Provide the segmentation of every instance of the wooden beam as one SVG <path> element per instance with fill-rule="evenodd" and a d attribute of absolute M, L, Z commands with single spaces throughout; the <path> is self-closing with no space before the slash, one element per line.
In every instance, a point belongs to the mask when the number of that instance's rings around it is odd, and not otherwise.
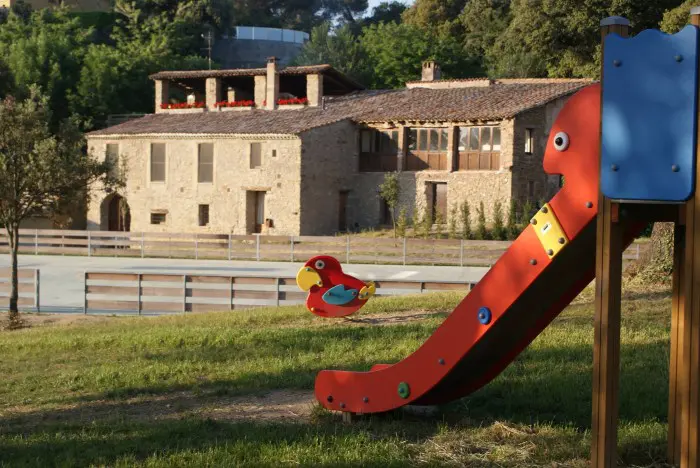
<path fill-rule="evenodd" d="M 620 323 L 622 260 L 623 247 L 622 242 L 623 222 L 613 222 L 617 214 L 617 206 L 603 195 L 601 190 L 599 197 L 597 224 L 596 267 L 596 284 L 593 374 L 591 468 L 611 468 L 617 465 L 617 436 L 618 414 Z M 601 34 L 603 46 L 607 35 L 615 33 L 628 38 L 630 29 L 628 20 L 618 17 L 604 19 L 601 23 Z"/>
<path fill-rule="evenodd" d="M 669 381 L 668 426 L 668 457 L 670 464 L 680 464 L 681 439 L 683 430 L 681 417 L 683 396 L 683 381 L 682 376 L 683 338 L 685 306 L 684 286 L 685 250 L 685 228 L 677 223 L 674 232 L 674 251 L 672 309 L 670 354 Z"/>

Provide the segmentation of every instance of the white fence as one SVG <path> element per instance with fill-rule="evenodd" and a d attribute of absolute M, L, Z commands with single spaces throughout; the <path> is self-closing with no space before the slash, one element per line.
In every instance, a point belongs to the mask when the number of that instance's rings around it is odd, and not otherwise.
<path fill-rule="evenodd" d="M 18 309 L 25 311 L 33 311 L 40 312 L 40 273 L 38 269 L 18 269 Z M 9 307 L 9 300 L 11 292 L 11 268 L 0 268 L 0 310 L 7 310 Z"/>
<path fill-rule="evenodd" d="M 185 233 L 151 233 L 51 230 L 20 230 L 20 254 L 35 254 L 155 258 L 177 258 L 303 262 L 316 255 L 332 255 L 347 264 L 357 263 L 415 265 L 492 266 L 512 243 L 507 241 L 483 241 L 440 239 L 424 239 L 404 238 L 396 239 L 347 236 L 275 236 Z M 637 260 L 640 255 L 640 244 L 633 244 L 624 254 L 624 260 Z M 0 231 L 0 253 L 9 251 L 9 243 L 5 232 Z"/>

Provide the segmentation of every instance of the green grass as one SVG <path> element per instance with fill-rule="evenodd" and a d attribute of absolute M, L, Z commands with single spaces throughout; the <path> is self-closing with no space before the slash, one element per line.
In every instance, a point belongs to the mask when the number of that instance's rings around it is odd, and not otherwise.
<path fill-rule="evenodd" d="M 326 368 L 366 369 L 373 363 L 398 361 L 419 347 L 460 299 L 456 293 L 373 300 L 355 322 L 321 320 L 299 307 L 158 318 L 105 318 L 91 322 L 41 326 L 0 336 L 0 466 L 405 466 L 409 465 L 490 466 L 587 466 L 590 437 L 592 336 L 593 307 L 585 299 L 568 309 L 495 381 L 467 398 L 438 409 L 434 415 L 400 412 L 363 418 L 352 425 L 343 425 L 338 416 L 310 406 L 304 415 L 255 419 L 221 411 L 238 402 L 256 398 L 264 409 L 280 392 L 310 396 L 316 372 Z M 620 400 L 620 454 L 622 466 L 647 466 L 662 462 L 665 453 L 670 301 L 665 293 L 629 294 L 624 304 Z"/>

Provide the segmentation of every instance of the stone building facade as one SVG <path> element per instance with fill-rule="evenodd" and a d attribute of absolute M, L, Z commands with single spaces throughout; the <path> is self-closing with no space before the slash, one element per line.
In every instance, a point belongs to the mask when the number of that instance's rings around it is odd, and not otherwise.
<path fill-rule="evenodd" d="M 592 82 L 584 80 L 440 80 L 438 64 L 427 62 L 421 79 L 400 90 L 369 91 L 327 65 L 279 68 L 273 58 L 263 69 L 162 72 L 152 76 L 156 89 L 155 114 L 88 134 L 89 151 L 101 158 L 112 158 L 123 171 L 127 186 L 118 194 L 98 190 L 88 209 L 88 229 L 249 234 L 258 232 L 275 235 L 324 235 L 387 224 L 389 214 L 377 191 L 387 172 L 398 171 L 401 188 L 401 204 L 411 216 L 415 209 L 448 218 L 452 210 L 467 200 L 474 210 L 482 201 L 490 221 L 495 200 L 507 208 L 513 199 L 523 202 L 549 198 L 559 187 L 559 177 L 546 175 L 541 165 L 549 130 L 560 109 L 571 95 Z M 129 206 L 126 217 L 119 207 Z"/>

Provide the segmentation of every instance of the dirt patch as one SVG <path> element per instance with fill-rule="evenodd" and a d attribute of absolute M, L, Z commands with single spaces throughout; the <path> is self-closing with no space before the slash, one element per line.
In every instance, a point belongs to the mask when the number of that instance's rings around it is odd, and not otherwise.
<path fill-rule="evenodd" d="M 444 318 L 447 313 L 439 312 L 415 311 L 405 311 L 407 312 L 378 314 L 353 317 L 350 317 L 344 320 L 349 325 L 377 325 L 382 326 L 393 325 L 416 322 L 434 318 Z"/>
<path fill-rule="evenodd" d="M 114 318 L 111 317 L 76 314 L 46 314 L 22 313 L 21 318 L 31 327 L 54 326 L 69 325 L 77 323 L 95 323 L 104 322 Z M 7 313 L 0 313 L 0 322 L 7 322 Z"/>
<path fill-rule="evenodd" d="M 125 422 L 142 422 L 156 420 L 179 419 L 210 419 L 222 421 L 286 421 L 305 422 L 309 420 L 316 405 L 316 401 L 311 391 L 292 390 L 280 390 L 258 395 L 249 395 L 226 397 L 202 395 L 196 395 L 191 392 L 178 392 L 165 395 L 136 397 L 121 401 L 101 400 L 42 408 L 22 406 L 11 408 L 0 412 L 1 425 L 16 428 L 31 428 L 52 423 L 87 424 L 97 421 L 103 422 L 113 420 Z"/>

